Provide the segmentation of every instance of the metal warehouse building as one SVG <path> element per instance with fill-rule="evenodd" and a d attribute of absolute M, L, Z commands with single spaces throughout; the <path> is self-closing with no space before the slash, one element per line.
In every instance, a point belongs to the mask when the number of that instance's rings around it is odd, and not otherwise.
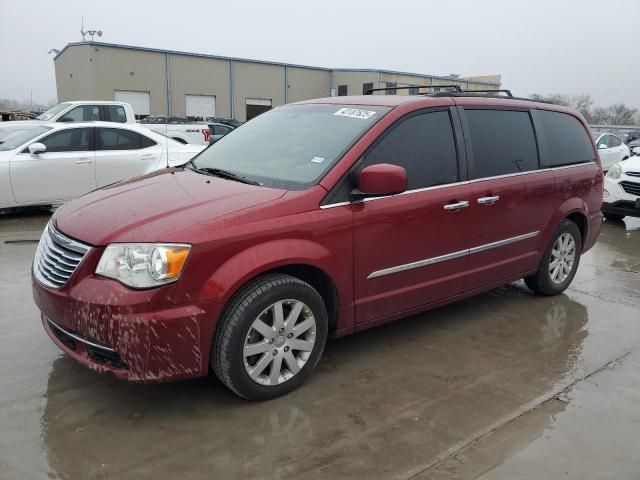
<path fill-rule="evenodd" d="M 138 118 L 150 115 L 167 115 L 200 118 L 219 116 L 245 121 L 275 106 L 302 100 L 333 95 L 358 95 L 370 88 L 455 84 L 467 89 L 500 88 L 500 75 L 492 75 L 476 77 L 442 76 L 369 69 L 336 69 L 164 50 L 96 42 L 69 43 L 54 59 L 57 87 L 58 101 L 79 100 L 116 100 L 130 102 Z M 402 90 L 396 94 L 409 94 Z"/>

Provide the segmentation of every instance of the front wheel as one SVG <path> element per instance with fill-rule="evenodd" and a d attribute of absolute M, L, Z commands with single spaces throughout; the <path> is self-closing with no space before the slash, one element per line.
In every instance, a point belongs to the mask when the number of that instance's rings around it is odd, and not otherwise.
<path fill-rule="evenodd" d="M 569 220 L 564 220 L 555 231 L 541 261 L 538 271 L 533 275 L 524 279 L 527 286 L 536 293 L 543 295 L 557 295 L 564 291 L 572 281 L 578 268 L 582 246 L 581 234 L 576 224 Z"/>
<path fill-rule="evenodd" d="M 212 347 L 211 362 L 216 375 L 229 388 L 241 397 L 251 400 L 265 400 L 285 394 L 297 388 L 316 365 L 323 351 L 327 336 L 328 324 L 327 310 L 322 298 L 314 288 L 298 278 L 281 274 L 268 274 L 251 281 L 234 296 L 220 320 Z"/>

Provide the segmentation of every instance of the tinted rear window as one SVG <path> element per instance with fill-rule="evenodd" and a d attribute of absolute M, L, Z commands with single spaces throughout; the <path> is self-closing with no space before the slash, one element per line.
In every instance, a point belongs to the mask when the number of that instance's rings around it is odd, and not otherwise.
<path fill-rule="evenodd" d="M 530 171 L 538 168 L 538 159 L 537 146 L 530 116 L 527 111 L 494 110 L 472 110 L 464 110 L 470 133 L 473 153 L 473 163 L 470 174 L 472 178 L 481 178 Z"/>
<path fill-rule="evenodd" d="M 593 161 L 595 157 L 593 149 L 587 133 L 580 122 L 574 117 L 568 114 L 563 113 L 540 110 L 537 113 L 543 127 L 548 147 L 550 166 L 558 166 L 575 164 Z"/>

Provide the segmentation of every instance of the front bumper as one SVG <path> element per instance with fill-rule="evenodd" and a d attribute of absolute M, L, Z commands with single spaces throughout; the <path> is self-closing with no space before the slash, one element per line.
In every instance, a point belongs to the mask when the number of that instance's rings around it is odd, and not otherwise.
<path fill-rule="evenodd" d="M 602 206 L 602 211 L 609 214 L 616 215 L 627 216 L 640 217 L 640 202 L 634 201 L 619 200 L 619 201 L 609 203 L 605 201 Z"/>
<path fill-rule="evenodd" d="M 629 216 L 640 217 L 640 206 L 639 202 L 640 196 L 634 195 L 625 191 L 620 184 L 622 182 L 628 182 L 639 183 L 639 178 L 628 176 L 624 172 L 620 178 L 615 180 L 605 177 L 605 182 L 604 186 L 605 190 L 604 201 L 602 207 L 602 211 L 613 215 Z"/>
<path fill-rule="evenodd" d="M 114 281 L 88 276 L 70 286 L 57 290 L 45 287 L 33 278 L 33 292 L 34 300 L 41 312 L 44 329 L 58 347 L 82 364 L 97 372 L 111 374 L 120 379 L 137 382 L 163 382 L 204 376 L 208 374 L 209 353 L 214 325 L 218 314 L 217 304 L 213 302 L 197 302 L 179 305 L 173 305 L 158 301 L 158 297 L 164 297 L 159 289 L 140 291 L 130 290 Z"/>

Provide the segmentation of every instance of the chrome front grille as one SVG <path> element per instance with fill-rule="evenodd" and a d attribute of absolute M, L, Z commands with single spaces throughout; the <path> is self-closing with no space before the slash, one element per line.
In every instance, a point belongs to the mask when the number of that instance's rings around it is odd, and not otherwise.
<path fill-rule="evenodd" d="M 33 268 L 35 278 L 45 286 L 56 289 L 63 287 L 72 275 L 77 267 L 91 247 L 71 239 L 59 232 L 49 224 L 45 229 L 40 240 L 36 253 Z"/>
<path fill-rule="evenodd" d="M 626 193 L 631 194 L 636 196 L 640 196 L 640 183 L 638 183 L 627 181 L 623 181 L 619 183 L 622 188 L 623 188 Z"/>

